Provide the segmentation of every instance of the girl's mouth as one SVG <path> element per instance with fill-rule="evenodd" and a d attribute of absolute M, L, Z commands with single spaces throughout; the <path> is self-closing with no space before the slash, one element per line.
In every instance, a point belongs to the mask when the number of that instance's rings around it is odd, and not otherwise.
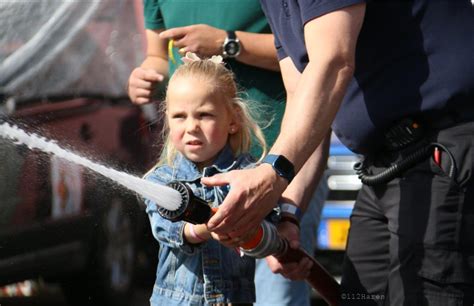
<path fill-rule="evenodd" d="M 185 143 L 188 145 L 195 146 L 202 145 L 202 142 L 198 140 L 192 140 L 194 141 L 189 141 Z"/>

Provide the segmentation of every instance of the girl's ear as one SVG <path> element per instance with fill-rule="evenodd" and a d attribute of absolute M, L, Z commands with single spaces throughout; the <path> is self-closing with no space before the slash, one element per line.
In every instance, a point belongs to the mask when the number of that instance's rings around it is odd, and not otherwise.
<path fill-rule="evenodd" d="M 229 134 L 234 134 L 239 131 L 240 126 L 237 124 L 233 124 L 233 122 L 230 126 L 229 130 Z"/>
<path fill-rule="evenodd" d="M 238 132 L 241 126 L 240 125 L 241 112 L 239 108 L 237 107 L 234 108 L 234 112 L 232 115 L 232 119 L 229 126 L 229 134 L 234 134 Z"/>

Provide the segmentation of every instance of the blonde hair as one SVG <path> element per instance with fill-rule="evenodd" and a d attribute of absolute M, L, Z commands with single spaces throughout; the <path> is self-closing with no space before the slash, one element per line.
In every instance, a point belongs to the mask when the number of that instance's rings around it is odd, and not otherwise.
<path fill-rule="evenodd" d="M 236 121 L 240 123 L 240 127 L 237 132 L 229 135 L 228 142 L 235 156 L 240 154 L 249 152 L 252 140 L 256 140 L 262 150 L 259 161 L 267 154 L 267 147 L 264 135 L 259 125 L 252 115 L 247 102 L 238 97 L 239 94 L 233 73 L 229 70 L 223 64 L 210 59 L 201 60 L 189 61 L 178 67 L 170 79 L 169 83 L 181 77 L 193 77 L 207 82 L 212 91 L 212 94 L 219 94 L 223 97 L 222 101 L 227 104 L 226 109 L 235 116 Z M 177 154 L 177 150 L 170 140 L 168 120 L 164 119 L 163 135 L 164 143 L 162 152 L 159 160 L 158 165 L 165 164 L 172 165 Z M 165 103 L 162 104 L 161 111 L 165 119 L 168 97 L 166 96 Z"/>

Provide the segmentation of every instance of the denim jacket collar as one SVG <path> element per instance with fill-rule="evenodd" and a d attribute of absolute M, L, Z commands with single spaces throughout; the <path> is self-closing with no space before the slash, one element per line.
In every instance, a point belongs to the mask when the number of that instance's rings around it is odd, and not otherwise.
<path fill-rule="evenodd" d="M 204 177 L 211 176 L 218 173 L 228 172 L 237 166 L 240 162 L 241 158 L 235 159 L 234 155 L 228 143 L 221 151 L 213 164 L 207 167 L 203 168 L 202 173 L 198 168 L 195 163 L 186 158 L 180 153 L 178 153 L 174 161 L 173 172 L 173 178 L 177 180 L 184 181 L 189 181 L 189 182 L 197 180 L 204 176 Z"/>

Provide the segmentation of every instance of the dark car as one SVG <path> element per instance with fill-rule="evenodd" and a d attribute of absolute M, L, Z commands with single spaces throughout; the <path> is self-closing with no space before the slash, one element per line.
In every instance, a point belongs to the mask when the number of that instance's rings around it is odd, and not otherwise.
<path fill-rule="evenodd" d="M 137 175 L 142 175 L 155 159 L 157 133 L 151 127 L 149 114 L 154 114 L 131 104 L 126 95 L 125 84 L 131 70 L 141 62 L 143 55 L 143 36 L 141 32 L 141 1 L 116 0 L 102 1 L 64 1 L 47 0 L 43 1 L 0 1 L 0 95 L 0 130 L 5 122 L 55 141 L 58 145 L 102 164 Z M 0 137 L 0 286 L 22 280 L 39 278 L 61 284 L 67 297 L 73 304 L 127 305 L 139 273 L 153 274 L 157 256 L 157 245 L 151 237 L 148 220 L 143 208 L 134 194 L 119 187 L 113 182 L 83 167 L 51 154 L 42 152 Z"/>

